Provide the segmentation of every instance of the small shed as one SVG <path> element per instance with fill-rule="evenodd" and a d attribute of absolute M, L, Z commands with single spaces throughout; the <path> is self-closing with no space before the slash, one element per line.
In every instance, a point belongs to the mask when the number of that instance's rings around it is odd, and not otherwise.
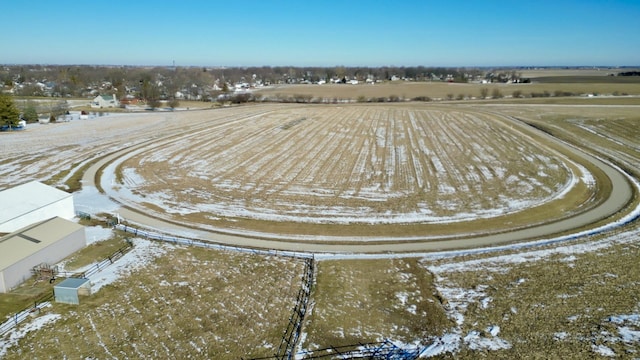
<path fill-rule="evenodd" d="M 79 296 L 87 296 L 91 294 L 91 284 L 89 279 L 79 278 L 68 278 L 54 286 L 54 293 L 55 301 L 60 303 L 73 304 L 79 304 Z"/>

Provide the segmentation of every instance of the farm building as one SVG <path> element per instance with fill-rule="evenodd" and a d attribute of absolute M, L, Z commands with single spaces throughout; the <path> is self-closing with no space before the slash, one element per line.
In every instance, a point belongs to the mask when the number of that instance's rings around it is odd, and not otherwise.
<path fill-rule="evenodd" d="M 67 278 L 54 287 L 54 297 L 56 302 L 64 303 L 69 304 L 79 304 L 79 295 L 90 295 L 91 291 L 91 284 L 89 279 L 79 278 Z"/>
<path fill-rule="evenodd" d="M 69 220 L 75 216 L 73 199 L 73 195 L 36 181 L 28 183 L 5 190 L 0 192 L 0 233 L 10 233 L 29 225 L 57 216 Z"/>
<path fill-rule="evenodd" d="M 92 108 L 108 108 L 119 107 L 119 102 L 115 94 L 113 95 L 99 95 L 92 100 L 91 105 Z"/>
<path fill-rule="evenodd" d="M 58 217 L 49 219 L 26 227 L 0 238 L 0 293 L 5 293 L 31 277 L 33 268 L 42 264 L 53 265 L 86 245 L 86 237 L 84 227 L 71 221 Z"/>

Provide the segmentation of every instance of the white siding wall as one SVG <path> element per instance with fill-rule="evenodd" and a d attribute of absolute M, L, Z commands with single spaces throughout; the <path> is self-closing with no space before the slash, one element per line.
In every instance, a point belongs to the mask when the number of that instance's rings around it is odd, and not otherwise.
<path fill-rule="evenodd" d="M 85 228 L 82 227 L 60 240 L 22 260 L 15 263 L 0 273 L 0 293 L 6 293 L 32 276 L 31 268 L 42 263 L 53 265 L 73 253 L 83 248 L 86 244 Z"/>
<path fill-rule="evenodd" d="M 73 219 L 75 215 L 73 197 L 70 196 L 40 208 L 39 208 L 10 220 L 0 225 L 0 233 L 10 233 L 35 223 L 49 219 L 56 216 L 69 220 Z"/>

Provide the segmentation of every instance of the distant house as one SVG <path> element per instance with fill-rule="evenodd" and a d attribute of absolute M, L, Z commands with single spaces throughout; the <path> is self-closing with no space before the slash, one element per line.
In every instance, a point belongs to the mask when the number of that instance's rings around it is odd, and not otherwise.
<path fill-rule="evenodd" d="M 115 95 L 116 94 L 112 95 L 99 95 L 93 99 L 91 103 L 91 107 L 94 108 L 106 108 L 119 107 L 119 102 Z"/>

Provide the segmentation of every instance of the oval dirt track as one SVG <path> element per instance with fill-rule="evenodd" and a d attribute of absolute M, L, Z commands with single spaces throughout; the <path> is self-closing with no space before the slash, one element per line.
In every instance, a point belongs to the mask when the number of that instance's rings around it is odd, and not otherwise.
<path fill-rule="evenodd" d="M 592 206 L 587 206 L 561 218 L 547 219 L 544 223 L 521 225 L 512 228 L 493 226 L 509 216 L 497 219 L 492 226 L 479 230 L 457 232 L 454 228 L 459 227 L 455 221 L 445 226 L 453 229 L 448 232 L 440 230 L 440 234 L 411 234 L 407 236 L 388 235 L 378 236 L 327 236 L 317 235 L 309 236 L 251 231 L 244 231 L 238 229 L 212 228 L 204 224 L 200 226 L 191 222 L 185 224 L 162 214 L 121 198 L 108 181 L 97 178 L 99 174 L 98 169 L 104 168 L 106 172 L 115 172 L 119 165 L 139 154 L 148 153 L 150 149 L 166 147 L 186 139 L 193 133 L 202 129 L 194 129 L 181 135 L 169 135 L 116 152 L 104 158 L 85 173 L 84 180 L 87 184 L 92 184 L 95 178 L 108 195 L 125 205 L 119 211 L 119 215 L 131 223 L 169 233 L 237 246 L 313 252 L 411 252 L 476 247 L 541 238 L 582 228 L 612 215 L 624 208 L 632 198 L 634 190 L 625 175 L 613 167 L 577 149 L 570 147 L 543 133 L 529 127 L 513 119 L 503 117 L 498 114 L 489 114 L 504 126 L 508 126 L 513 131 L 536 137 L 552 144 L 567 156 L 602 172 L 610 183 L 611 191 L 608 196 Z M 237 125 L 268 114 L 269 110 L 262 113 L 236 119 Z M 300 124 L 288 120 L 285 125 L 294 127 Z M 479 112 L 462 111 L 466 114 L 483 114 Z"/>

